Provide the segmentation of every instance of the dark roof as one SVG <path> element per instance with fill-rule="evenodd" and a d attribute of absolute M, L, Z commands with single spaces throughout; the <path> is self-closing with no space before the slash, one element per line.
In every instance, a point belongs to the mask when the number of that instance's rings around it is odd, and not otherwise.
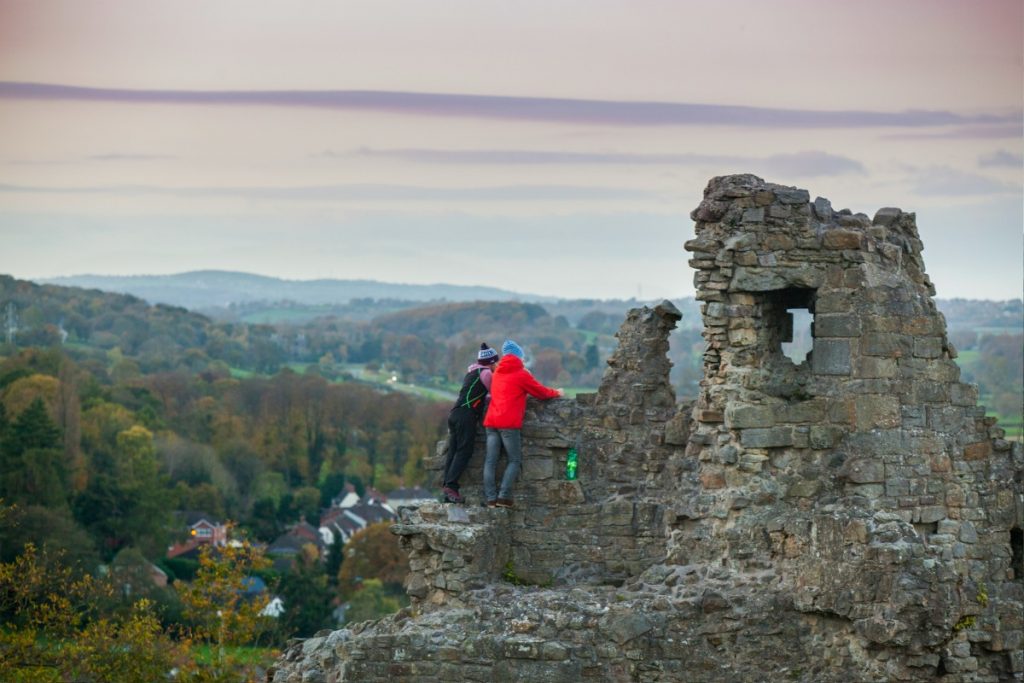
<path fill-rule="evenodd" d="M 362 518 L 354 519 L 348 514 L 344 514 L 330 521 L 330 525 L 343 531 L 350 535 L 366 526 L 366 520 Z"/>
<path fill-rule="evenodd" d="M 309 542 L 313 543 L 319 546 L 322 545 L 322 538 L 318 530 L 307 522 L 303 521 L 291 528 L 289 532 L 291 534 L 305 539 Z"/>
<path fill-rule="evenodd" d="M 361 502 L 366 503 L 376 501 L 384 504 L 387 500 L 387 496 L 372 488 L 367 488 Z"/>
<path fill-rule="evenodd" d="M 344 514 L 346 508 L 332 507 L 322 511 L 320 518 L 320 526 L 326 526 L 331 522 Z"/>
<path fill-rule="evenodd" d="M 290 533 L 286 533 L 275 539 L 267 548 L 265 552 L 268 554 L 295 554 L 299 552 L 303 546 L 310 543 L 310 540 L 300 537 Z"/>
<path fill-rule="evenodd" d="M 370 523 L 381 521 L 388 521 L 396 519 L 396 514 L 388 508 L 376 503 L 361 503 L 347 509 L 348 511 L 360 517 Z"/>
<path fill-rule="evenodd" d="M 190 527 L 203 520 L 207 521 L 214 526 L 220 526 L 223 524 L 214 516 L 204 511 L 192 510 L 178 511 L 174 514 L 180 517 L 185 524 Z"/>

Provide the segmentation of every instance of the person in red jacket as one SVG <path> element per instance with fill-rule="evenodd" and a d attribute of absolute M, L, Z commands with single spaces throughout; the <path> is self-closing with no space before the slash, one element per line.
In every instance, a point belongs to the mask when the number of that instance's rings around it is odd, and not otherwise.
<path fill-rule="evenodd" d="M 494 371 L 491 387 L 491 401 L 484 420 L 486 431 L 486 453 L 484 467 L 484 483 L 485 505 L 492 507 L 513 507 L 511 491 L 522 467 L 521 429 L 525 413 L 527 395 L 546 400 L 563 396 L 564 392 L 560 389 L 551 389 L 539 383 L 523 365 L 524 354 L 521 347 L 513 341 L 507 339 L 502 346 L 502 357 Z M 499 489 L 495 485 L 496 468 L 502 445 L 506 451 L 508 460 Z"/>

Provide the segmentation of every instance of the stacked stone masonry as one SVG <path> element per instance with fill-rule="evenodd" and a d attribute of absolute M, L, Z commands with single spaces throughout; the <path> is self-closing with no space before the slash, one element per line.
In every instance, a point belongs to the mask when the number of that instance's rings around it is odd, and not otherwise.
<path fill-rule="evenodd" d="M 750 681 L 938 681 L 949 683 L 1024 680 L 1024 454 L 978 406 L 976 387 L 962 383 L 925 268 L 914 215 L 885 208 L 871 217 L 833 209 L 827 200 L 746 174 L 712 179 L 693 217 L 696 235 L 688 243 L 707 344 L 699 396 L 679 404 L 668 381 L 667 339 L 680 316 L 670 302 L 629 312 L 598 393 L 530 405 L 524 432 L 525 463 L 512 511 L 479 505 L 483 442 L 463 480 L 470 506 L 431 504 L 402 510 L 394 531 L 409 554 L 411 606 L 396 615 L 295 643 L 267 675 L 275 683 L 336 683 L 351 681 Z M 805 359 L 791 360 L 784 351 L 798 308 L 813 317 L 813 349 Z M 574 446 L 580 454 L 579 480 L 564 481 L 565 454 Z M 432 465 L 441 468 L 443 446 Z"/>

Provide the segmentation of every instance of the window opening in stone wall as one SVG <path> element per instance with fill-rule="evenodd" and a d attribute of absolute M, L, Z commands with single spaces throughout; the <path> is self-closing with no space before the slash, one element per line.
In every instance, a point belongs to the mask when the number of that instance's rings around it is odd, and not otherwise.
<path fill-rule="evenodd" d="M 788 288 L 768 293 L 763 313 L 768 319 L 766 323 L 770 326 L 771 341 L 781 354 L 796 364 L 804 362 L 813 348 L 813 321 L 815 290 L 802 288 Z"/>
<path fill-rule="evenodd" d="M 813 314 L 806 308 L 787 309 L 791 317 L 792 332 L 790 341 L 782 343 L 782 353 L 797 364 L 804 361 L 813 348 Z"/>
<path fill-rule="evenodd" d="M 1014 579 L 1020 582 L 1024 582 L 1024 531 L 1019 527 L 1013 527 L 1010 531 L 1011 558 L 1011 567 L 1014 573 Z"/>

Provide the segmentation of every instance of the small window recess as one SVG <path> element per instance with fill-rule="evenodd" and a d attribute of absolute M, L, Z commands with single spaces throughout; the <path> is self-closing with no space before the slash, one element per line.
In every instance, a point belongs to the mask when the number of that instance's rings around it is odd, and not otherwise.
<path fill-rule="evenodd" d="M 806 361 L 813 348 L 813 339 L 814 303 L 816 290 L 804 288 L 788 288 L 769 293 L 765 314 L 773 328 L 774 341 L 778 344 L 778 353 L 787 358 L 796 366 Z"/>

